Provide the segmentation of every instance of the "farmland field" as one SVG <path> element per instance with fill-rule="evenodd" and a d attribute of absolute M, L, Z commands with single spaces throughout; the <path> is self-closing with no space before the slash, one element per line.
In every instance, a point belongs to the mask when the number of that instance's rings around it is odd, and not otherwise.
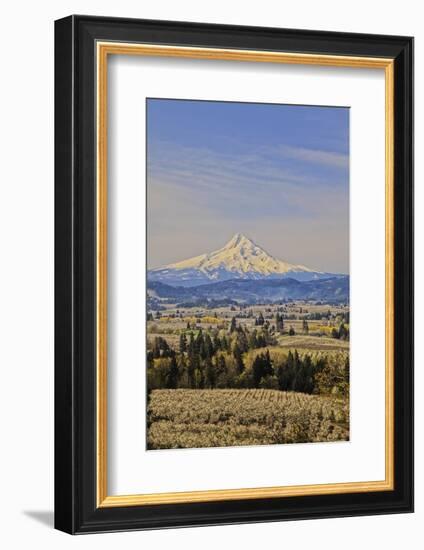
<path fill-rule="evenodd" d="M 337 397 L 310 395 L 303 393 L 263 389 L 215 389 L 203 390 L 181 389 L 163 389 L 151 391 L 148 409 L 148 426 L 147 449 L 155 449 L 217 447 L 249 445 L 264 445 L 290 443 L 337 441 L 349 439 L 349 412 L 348 401 Z"/>
<path fill-rule="evenodd" d="M 293 301 L 280 303 L 233 305 L 216 307 L 186 306 L 165 302 L 160 310 L 152 310 L 147 321 L 147 382 L 148 400 L 147 423 L 147 449 L 214 447 L 336 441 L 349 440 L 349 305 L 341 303 L 334 304 L 305 301 Z"/>

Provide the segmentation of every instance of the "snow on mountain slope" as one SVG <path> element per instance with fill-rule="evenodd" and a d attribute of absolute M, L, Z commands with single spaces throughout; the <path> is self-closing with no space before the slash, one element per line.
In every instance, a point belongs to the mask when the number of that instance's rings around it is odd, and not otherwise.
<path fill-rule="evenodd" d="M 249 279 L 256 279 L 282 277 L 297 274 L 297 278 L 304 279 L 320 278 L 326 274 L 315 271 L 305 266 L 291 264 L 275 258 L 243 234 L 237 233 L 231 239 L 223 248 L 215 251 L 149 271 L 149 280 L 162 282 L 175 285 L 190 286 L 216 281 L 221 281 L 234 278 Z"/>
<path fill-rule="evenodd" d="M 290 271 L 313 271 L 304 266 L 295 265 L 276 259 L 241 233 L 237 233 L 232 238 L 224 247 L 218 250 L 166 266 L 165 269 L 181 270 L 190 269 L 198 269 L 207 275 L 216 270 L 224 269 L 239 276 L 243 276 L 244 274 L 255 273 L 265 276 L 286 273 Z"/>

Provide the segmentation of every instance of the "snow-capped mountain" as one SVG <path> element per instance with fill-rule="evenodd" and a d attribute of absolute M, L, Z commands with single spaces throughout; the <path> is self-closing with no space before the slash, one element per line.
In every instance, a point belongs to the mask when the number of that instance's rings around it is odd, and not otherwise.
<path fill-rule="evenodd" d="M 255 279 L 291 277 L 298 280 L 309 280 L 323 278 L 334 275 L 316 271 L 302 265 L 295 265 L 275 258 L 243 234 L 236 233 L 223 248 L 215 251 L 149 271 L 148 276 L 149 281 L 157 281 L 176 286 L 192 286 L 233 279 Z"/>

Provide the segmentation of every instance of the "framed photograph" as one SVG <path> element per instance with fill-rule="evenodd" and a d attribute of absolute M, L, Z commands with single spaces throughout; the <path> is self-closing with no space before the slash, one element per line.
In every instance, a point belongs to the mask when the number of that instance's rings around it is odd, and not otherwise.
<path fill-rule="evenodd" d="M 413 38 L 404 37 L 77 16 L 70 16 L 55 23 L 55 526 L 71 534 L 111 531 L 405 512 L 413 511 Z"/>

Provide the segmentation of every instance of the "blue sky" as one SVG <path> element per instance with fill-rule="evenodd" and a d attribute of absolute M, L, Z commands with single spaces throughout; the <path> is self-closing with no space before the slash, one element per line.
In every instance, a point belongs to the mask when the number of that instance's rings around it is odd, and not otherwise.
<path fill-rule="evenodd" d="M 349 108 L 199 101 L 147 99 L 147 167 L 148 267 L 153 268 L 220 248 L 237 232 L 245 234 L 276 257 L 292 263 L 300 263 L 319 270 L 348 273 L 349 260 Z"/>

